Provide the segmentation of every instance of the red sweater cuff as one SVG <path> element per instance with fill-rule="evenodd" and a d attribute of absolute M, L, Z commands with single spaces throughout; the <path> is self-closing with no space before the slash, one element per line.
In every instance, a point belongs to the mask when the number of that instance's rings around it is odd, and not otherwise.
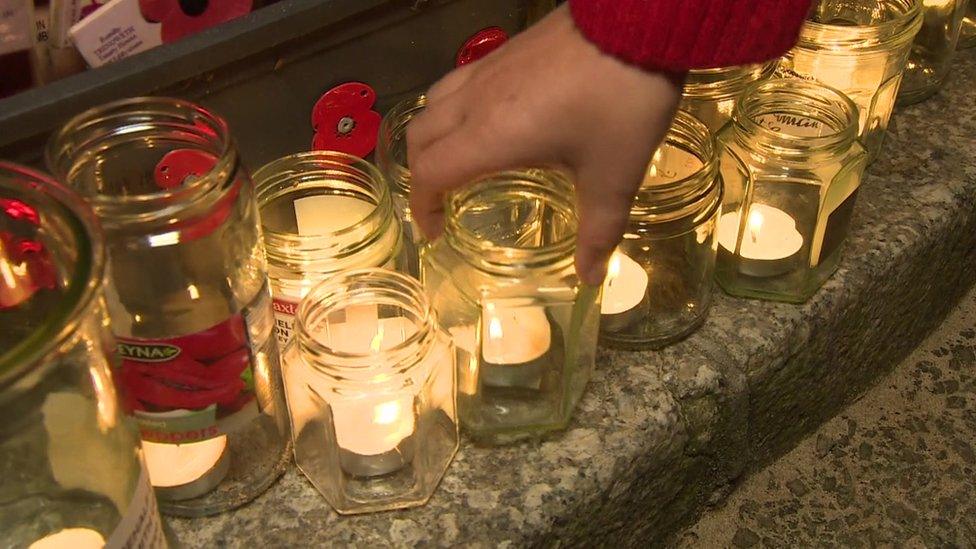
<path fill-rule="evenodd" d="M 811 0 L 570 0 L 570 8 L 580 31 L 605 52 L 647 69 L 677 71 L 731 66 L 763 62 L 780 56 L 793 46 L 810 7 Z"/>

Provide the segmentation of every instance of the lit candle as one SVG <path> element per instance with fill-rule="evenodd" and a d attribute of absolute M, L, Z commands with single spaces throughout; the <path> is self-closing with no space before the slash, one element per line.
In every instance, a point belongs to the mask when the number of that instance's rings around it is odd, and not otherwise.
<path fill-rule="evenodd" d="M 796 228 L 796 221 L 789 214 L 777 208 L 762 204 L 752 204 L 737 252 L 741 259 L 738 262 L 739 270 L 744 274 L 757 277 L 769 277 L 781 275 L 794 270 L 797 266 L 798 255 L 804 244 L 803 237 Z M 735 254 L 739 237 L 739 212 L 728 212 L 720 218 L 718 229 L 718 238 L 724 253 Z"/>
<path fill-rule="evenodd" d="M 44 537 L 32 543 L 28 549 L 101 549 L 106 543 L 104 537 L 98 532 L 94 530 L 86 528 L 68 528 Z"/>
<path fill-rule="evenodd" d="M 681 148 L 665 143 L 655 152 L 647 169 L 642 186 L 651 186 L 664 184 L 689 177 L 700 171 L 704 165 L 699 157 Z"/>
<path fill-rule="evenodd" d="M 298 234 L 302 236 L 312 236 L 329 234 L 350 228 L 361 222 L 376 209 L 376 204 L 350 196 L 328 194 L 305 197 L 295 200 L 293 204 L 295 209 Z"/>
<path fill-rule="evenodd" d="M 603 296 L 601 308 L 601 329 L 617 332 L 625 330 L 636 322 L 643 320 L 648 308 L 647 292 L 649 283 L 649 277 L 647 271 L 639 264 L 631 258 L 618 250 L 614 252 L 609 263 L 606 278 L 603 285 Z"/>
<path fill-rule="evenodd" d="M 171 500 L 182 500 L 200 496 L 214 489 L 226 476 L 230 462 L 226 434 L 211 439 L 183 444 L 160 443 L 143 441 L 142 446 L 152 485 L 162 497 Z"/>

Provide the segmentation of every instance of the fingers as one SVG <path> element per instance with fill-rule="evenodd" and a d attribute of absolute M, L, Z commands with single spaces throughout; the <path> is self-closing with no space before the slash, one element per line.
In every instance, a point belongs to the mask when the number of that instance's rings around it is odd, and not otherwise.
<path fill-rule="evenodd" d="M 594 285 L 602 284 L 610 256 L 619 243 L 626 229 L 637 185 L 616 180 L 611 172 L 593 170 L 589 171 L 585 170 L 578 175 L 577 186 L 577 193 L 579 220 L 579 229 L 575 261 L 578 275 L 585 284 Z"/>

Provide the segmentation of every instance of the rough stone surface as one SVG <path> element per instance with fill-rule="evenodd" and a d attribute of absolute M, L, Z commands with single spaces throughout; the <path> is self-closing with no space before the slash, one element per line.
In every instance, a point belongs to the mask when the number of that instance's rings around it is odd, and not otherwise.
<path fill-rule="evenodd" d="M 421 509 L 355 517 L 339 517 L 293 468 L 268 493 L 235 512 L 205 519 L 171 521 L 180 538 L 189 546 L 232 545 L 246 541 L 256 546 L 307 543 L 422 545 L 448 545 L 460 542 L 481 546 L 563 543 L 567 545 L 658 541 L 688 523 L 705 505 L 720 502 L 743 472 L 764 465 L 787 450 L 889 371 L 941 320 L 976 277 L 976 79 L 976 50 L 959 54 L 955 73 L 945 90 L 927 102 L 895 115 L 884 154 L 872 167 L 859 196 L 853 228 L 841 268 L 816 296 L 802 306 L 718 297 L 706 326 L 684 342 L 658 353 L 600 352 L 597 372 L 569 430 L 544 440 L 496 449 L 476 448 L 467 441 L 429 504 Z M 757 530 L 737 532 L 738 544 L 756 543 Z M 844 441 L 824 440 L 820 449 L 826 453 Z M 974 455 L 972 447 L 961 441 L 956 454 Z M 913 509 L 885 508 L 885 512 L 905 515 Z M 851 486 L 840 477 L 838 491 Z"/>
<path fill-rule="evenodd" d="M 973 445 L 976 440 L 976 288 L 946 322 L 894 372 L 839 415 L 822 426 L 818 432 L 737 489 L 724 507 L 708 513 L 694 526 L 678 538 L 682 547 L 745 547 L 745 541 L 761 547 L 863 546 L 966 547 L 976 542 L 976 455 Z M 833 441 L 825 452 L 821 443 L 822 439 Z"/>

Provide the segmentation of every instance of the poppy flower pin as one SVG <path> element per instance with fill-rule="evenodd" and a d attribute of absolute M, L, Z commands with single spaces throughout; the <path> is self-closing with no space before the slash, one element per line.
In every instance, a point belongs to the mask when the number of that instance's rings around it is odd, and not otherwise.
<path fill-rule="evenodd" d="M 462 45 L 457 54 L 456 59 L 456 66 L 459 67 L 477 61 L 503 45 L 509 38 L 508 34 L 500 27 L 490 27 L 482 30 L 473 35 Z"/>
<path fill-rule="evenodd" d="M 376 145 L 381 118 L 380 114 L 372 109 L 376 100 L 376 93 L 370 86 L 359 82 L 348 82 L 335 87 L 324 94 L 315 104 L 312 111 L 312 124 L 315 131 L 312 146 L 312 150 L 334 150 L 360 157 L 364 157 L 370 154 Z"/>
<path fill-rule="evenodd" d="M 253 0 L 138 0 L 142 15 L 149 21 L 162 23 L 161 38 L 164 43 L 169 43 L 252 12 Z"/>

